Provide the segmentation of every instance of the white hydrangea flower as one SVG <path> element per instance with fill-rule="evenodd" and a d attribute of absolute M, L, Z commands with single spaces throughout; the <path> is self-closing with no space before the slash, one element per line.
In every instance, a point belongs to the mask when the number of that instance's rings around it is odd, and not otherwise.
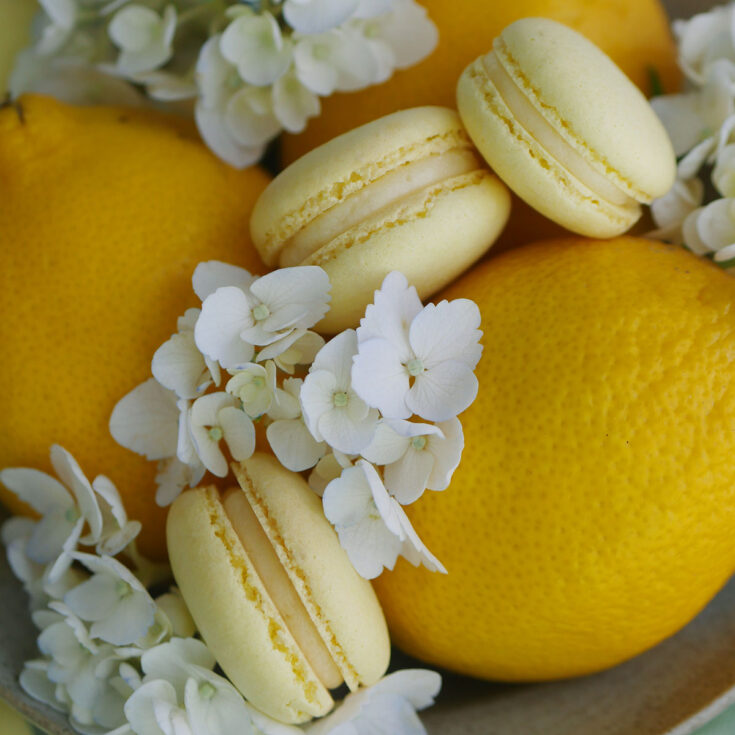
<path fill-rule="evenodd" d="M 156 496 L 156 503 L 163 508 L 170 505 L 186 487 L 197 487 L 207 468 L 198 460 L 194 465 L 184 463 L 177 456 L 159 462 L 156 478 L 157 489 Z"/>
<path fill-rule="evenodd" d="M 422 424 L 399 420 L 385 420 L 379 425 L 373 442 L 361 452 L 370 462 L 384 466 L 384 482 L 388 491 L 403 505 L 412 503 L 422 495 L 425 489 L 439 491 L 447 488 L 453 473 L 459 464 L 464 444 L 462 428 L 457 417 L 436 425 Z"/>
<path fill-rule="evenodd" d="M 477 395 L 478 383 L 473 371 L 482 354 L 479 310 L 474 302 L 463 298 L 429 305 L 418 311 L 420 303 L 414 289 L 408 287 L 405 277 L 394 271 L 387 276 L 373 303 L 367 307 L 366 315 L 357 331 L 359 347 L 352 371 L 352 382 L 355 391 L 368 405 L 378 408 L 385 417 L 406 419 L 414 414 L 431 421 L 446 421 L 465 410 Z"/>
<path fill-rule="evenodd" d="M 200 353 L 196 346 L 194 338 L 194 329 L 201 310 L 190 308 L 177 321 L 177 332 L 156 351 L 153 357 L 151 366 L 153 375 L 160 384 L 176 393 L 179 398 L 193 399 L 203 394 L 211 384 L 219 385 L 221 376 L 218 364 Z"/>
<path fill-rule="evenodd" d="M 335 526 L 340 542 L 358 573 L 366 579 L 378 577 L 384 568 L 392 569 L 399 554 L 403 555 L 413 564 L 423 563 L 429 570 L 447 572 L 420 540 L 399 503 L 388 494 L 375 468 L 366 460 L 358 460 L 357 464 L 344 470 L 340 476 L 328 484 L 323 495 L 324 516 Z"/>
<path fill-rule="evenodd" d="M 138 688 L 133 693 L 125 703 L 124 714 L 130 726 L 128 730 L 122 728 L 118 734 L 132 732 L 138 735 L 193 735 L 186 713 L 182 708 L 178 706 L 175 688 L 166 680 L 153 680 L 144 683 Z"/>
<path fill-rule="evenodd" d="M 238 407 L 238 400 L 222 391 L 200 397 L 193 403 L 189 412 L 189 431 L 197 454 L 204 466 L 217 477 L 225 477 L 228 472 L 228 463 L 220 447 L 220 441 L 224 439 L 234 459 L 240 461 L 249 458 L 255 450 L 255 429 L 251 418 Z"/>
<path fill-rule="evenodd" d="M 357 352 L 357 338 L 355 330 L 346 330 L 329 341 L 318 353 L 301 389 L 300 396 L 304 419 L 313 437 L 318 441 L 325 441 L 331 446 L 344 453 L 359 453 L 373 438 L 378 423 L 378 411 L 368 406 L 351 385 L 351 372 L 353 358 Z"/>
<path fill-rule="evenodd" d="M 327 451 L 327 445 L 322 441 L 318 441 L 312 436 L 303 419 L 299 400 L 303 379 L 287 378 L 283 383 L 283 388 L 276 388 L 274 404 L 269 409 L 268 416 L 272 421 L 267 428 L 266 433 L 269 443 L 280 463 L 289 470 L 299 472 L 314 466 Z"/>
<path fill-rule="evenodd" d="M 161 16 L 150 8 L 140 4 L 133 3 L 125 6 L 116 12 L 109 24 L 108 31 L 110 38 L 120 50 L 117 62 L 117 66 L 121 73 L 133 77 L 138 74 L 156 69 L 165 64 L 173 56 L 172 43 L 177 23 L 177 14 L 174 5 L 167 5 Z"/>
<path fill-rule="evenodd" d="M 714 262 L 723 263 L 735 259 L 735 198 L 722 198 L 714 201 L 692 212 L 685 220 L 683 226 L 684 244 L 697 255 L 703 255 L 714 252 Z"/>
<path fill-rule="evenodd" d="M 654 97 L 650 103 L 664 125 L 671 139 L 676 156 L 680 156 L 707 139 L 714 139 L 722 126 L 735 112 L 735 98 L 733 94 L 735 87 L 735 65 L 723 60 L 712 63 L 706 81 L 702 88 L 691 92 Z"/>
<path fill-rule="evenodd" d="M 679 52 L 679 62 L 686 75 L 696 84 L 704 84 L 712 64 L 717 61 L 723 59 L 735 64 L 735 12 L 732 5 L 722 5 L 714 8 L 708 12 L 695 15 L 688 20 L 676 20 L 673 24 L 673 30 L 678 40 Z"/>
<path fill-rule="evenodd" d="M 215 35 L 204 44 L 197 60 L 195 76 L 200 95 L 195 108 L 195 121 L 203 139 L 213 152 L 235 168 L 243 168 L 256 162 L 263 154 L 266 143 L 280 131 L 280 126 L 273 112 L 269 90 L 245 86 L 236 69 L 222 54 L 220 47 L 221 35 Z"/>
<path fill-rule="evenodd" d="M 283 128 L 291 133 L 299 133 L 305 129 L 308 119 L 319 115 L 321 111 L 321 104 L 317 95 L 301 81 L 295 72 L 291 70 L 283 75 L 274 83 L 272 95 L 273 107 L 273 113 Z"/>
<path fill-rule="evenodd" d="M 366 38 L 360 33 L 348 28 L 344 29 L 340 28 L 316 35 L 297 37 L 293 52 L 295 72 L 302 84 L 314 93 L 323 96 L 330 95 L 335 91 L 351 91 L 363 88 L 374 82 L 380 74 L 374 55 Z"/>
<path fill-rule="evenodd" d="M 90 554 L 74 553 L 73 558 L 82 564 L 94 574 L 91 578 L 68 592 L 64 598 L 64 603 L 78 618 L 92 623 L 90 635 L 118 646 L 131 644 L 144 637 L 154 621 L 156 604 L 136 576 L 118 561 L 110 557 L 100 557 Z"/>
<path fill-rule="evenodd" d="M 391 11 L 362 21 L 353 21 L 368 41 L 376 62 L 384 71 L 373 83 L 385 81 L 395 68 L 404 69 L 417 63 L 428 55 L 435 49 L 438 42 L 438 29 L 428 16 L 425 8 L 413 0 L 395 0 Z"/>
<path fill-rule="evenodd" d="M 284 337 L 262 348 L 256 358 L 256 362 L 273 359 L 279 369 L 291 375 L 294 373 L 297 365 L 310 365 L 325 343 L 324 338 L 312 331 L 304 329 L 295 329 Z"/>
<path fill-rule="evenodd" d="M 347 455 L 336 450 L 333 450 L 321 458 L 314 467 L 313 471 L 309 475 L 308 482 L 312 490 L 318 495 L 322 497 L 327 486 L 331 481 L 339 477 L 343 470 L 353 465 L 353 460 L 351 455 Z"/>
<path fill-rule="evenodd" d="M 270 408 L 275 397 L 276 387 L 276 364 L 270 359 L 263 365 L 255 363 L 248 363 L 236 371 L 226 385 L 225 390 L 240 401 L 244 410 L 251 418 L 255 419 L 266 413 Z"/>
<path fill-rule="evenodd" d="M 221 287 L 205 298 L 195 330 L 196 343 L 201 352 L 216 360 L 225 368 L 232 369 L 251 361 L 254 354 L 254 345 L 267 346 L 289 335 L 296 329 L 308 329 L 321 319 L 328 309 L 329 280 L 324 270 L 314 265 L 277 270 L 254 281 L 247 292 L 232 286 Z"/>
<path fill-rule="evenodd" d="M 349 694 L 342 703 L 330 715 L 306 726 L 306 735 L 351 735 L 365 732 L 398 735 L 425 735 L 426 731 L 415 712 L 433 705 L 442 685 L 441 675 L 433 671 L 418 669 L 407 669 L 390 674 L 371 686 Z"/>
<path fill-rule="evenodd" d="M 195 268 L 192 278 L 192 285 L 195 293 L 202 302 L 220 287 L 229 286 L 237 287 L 246 292 L 257 278 L 244 268 L 219 261 L 213 261 L 200 262 Z"/>
<path fill-rule="evenodd" d="M 648 237 L 665 240 L 679 245 L 683 244 L 682 226 L 687 216 L 702 204 L 704 193 L 704 186 L 701 180 L 696 178 L 687 180 L 677 178 L 672 187 L 664 196 L 654 200 L 651 204 L 651 214 L 658 229 L 648 233 Z"/>
<path fill-rule="evenodd" d="M 220 49 L 224 58 L 237 68 L 240 77 L 247 83 L 257 86 L 264 86 L 272 84 L 286 72 L 291 62 L 291 44 L 289 38 L 284 38 L 276 20 L 270 12 L 265 11 L 257 14 L 251 12 L 239 14 L 225 29 L 220 40 Z"/>
<path fill-rule="evenodd" d="M 41 29 L 41 36 L 36 46 L 38 53 L 45 56 L 49 56 L 57 52 L 68 40 L 76 25 L 79 11 L 76 0 L 38 0 L 46 15 L 46 22 Z"/>
<path fill-rule="evenodd" d="M 350 18 L 357 9 L 359 4 L 359 0 L 285 0 L 283 7 L 284 18 L 291 27 L 298 32 L 306 34 L 315 34 L 323 32 L 341 25 Z"/>

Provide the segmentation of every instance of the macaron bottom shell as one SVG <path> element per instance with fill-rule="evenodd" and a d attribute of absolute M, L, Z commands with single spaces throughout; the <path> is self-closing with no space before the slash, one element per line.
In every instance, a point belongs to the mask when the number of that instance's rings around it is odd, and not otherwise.
<path fill-rule="evenodd" d="M 404 199 L 394 206 L 385 208 L 332 240 L 303 261 L 302 265 L 319 265 L 328 273 L 332 286 L 330 311 L 316 327 L 318 331 L 330 334 L 358 325 L 366 307 L 388 272 L 400 270 L 415 287 L 424 300 L 465 271 L 489 249 L 507 222 L 510 211 L 510 195 L 505 186 L 486 169 L 479 169 L 447 180 Z"/>

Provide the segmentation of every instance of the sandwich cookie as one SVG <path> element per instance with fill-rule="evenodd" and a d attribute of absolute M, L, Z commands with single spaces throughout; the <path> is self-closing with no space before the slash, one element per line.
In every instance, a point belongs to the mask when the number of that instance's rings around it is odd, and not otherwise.
<path fill-rule="evenodd" d="M 233 468 L 240 487 L 227 491 L 222 498 L 213 486 L 184 492 L 171 507 L 167 523 L 168 549 L 174 576 L 199 631 L 226 675 L 253 706 L 284 723 L 300 723 L 328 713 L 334 703 L 328 690 L 345 683 L 352 690 L 375 683 L 387 670 L 391 650 L 385 619 L 370 583 L 357 574 L 323 513 L 321 503 L 301 476 L 284 469 L 272 456 L 258 453 Z"/>
<path fill-rule="evenodd" d="M 332 285 L 331 309 L 316 330 L 332 334 L 356 325 L 389 271 L 400 270 L 424 299 L 454 279 L 486 252 L 502 229 L 509 215 L 510 197 L 506 187 L 484 166 L 455 111 L 440 107 L 420 107 L 391 114 L 338 137 L 301 157 L 273 180 L 256 203 L 251 220 L 251 236 L 264 261 L 271 266 L 319 265 L 327 271 Z"/>
<path fill-rule="evenodd" d="M 629 229 L 641 215 L 641 205 L 665 194 L 674 182 L 677 165 L 667 132 L 640 91 L 601 50 L 576 31 L 552 20 L 528 17 L 511 24 L 494 40 L 492 50 L 469 65 L 460 78 L 457 90 L 458 109 L 469 134 L 491 167 L 521 198 L 550 219 L 575 232 L 594 237 L 613 237 Z"/>

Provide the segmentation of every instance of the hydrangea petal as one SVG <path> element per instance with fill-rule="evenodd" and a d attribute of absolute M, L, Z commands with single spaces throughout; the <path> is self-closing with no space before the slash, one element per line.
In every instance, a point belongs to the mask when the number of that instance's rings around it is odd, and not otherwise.
<path fill-rule="evenodd" d="M 300 133 L 305 129 L 308 119 L 319 115 L 321 111 L 321 105 L 318 96 L 309 88 L 291 71 L 280 77 L 273 85 L 273 106 L 274 114 L 285 130 L 291 133 Z"/>
<path fill-rule="evenodd" d="M 219 261 L 211 260 L 212 261 L 201 262 L 196 266 L 192 278 L 193 289 L 202 302 L 220 287 L 230 286 L 238 288 L 245 292 L 257 278 L 244 268 Z"/>
<path fill-rule="evenodd" d="M 280 463 L 288 469 L 294 472 L 300 472 L 313 467 L 326 452 L 327 448 L 326 444 L 315 440 L 303 421 L 299 419 L 276 420 L 268 426 L 266 433 L 269 443 Z"/>
<path fill-rule="evenodd" d="M 47 474 L 35 469 L 25 468 L 8 468 L 0 471 L 0 482 L 41 515 L 45 514 L 58 507 L 73 507 L 73 499 L 69 492 L 59 481 Z"/>
<path fill-rule="evenodd" d="M 316 441 L 323 441 L 323 437 L 320 432 L 318 426 L 320 418 L 333 409 L 334 405 L 332 396 L 338 387 L 337 379 L 333 373 L 327 370 L 315 369 L 312 365 L 313 372 L 309 373 L 301 386 L 300 399 L 304 419 L 309 430 Z"/>
<path fill-rule="evenodd" d="M 323 505 L 326 518 L 334 525 L 338 527 L 355 525 L 368 515 L 372 504 L 372 493 L 365 479 L 363 470 L 359 467 L 350 467 L 343 470 L 341 475 L 328 484 L 323 495 Z"/>
<path fill-rule="evenodd" d="M 478 389 L 478 381 L 472 369 L 464 362 L 448 360 L 417 376 L 405 400 L 411 412 L 431 421 L 446 421 L 456 416 L 467 408 L 475 399 Z"/>
<path fill-rule="evenodd" d="M 233 457 L 237 461 L 248 459 L 253 453 L 255 449 L 255 428 L 252 420 L 244 411 L 234 407 L 226 407 L 218 413 L 218 420 L 224 432 L 224 439 Z"/>
<path fill-rule="evenodd" d="M 211 674 L 202 682 L 190 677 L 185 686 L 185 705 L 194 735 L 230 735 L 234 733 L 241 735 L 254 735 L 249 713 L 242 697 L 226 679 Z"/>
<path fill-rule="evenodd" d="M 229 97 L 224 106 L 224 121 L 229 132 L 236 142 L 243 146 L 253 147 L 265 144 L 279 133 L 281 129 L 280 124 L 273 112 L 272 105 L 272 91 L 270 87 L 260 87 L 244 86 Z"/>
<path fill-rule="evenodd" d="M 164 389 L 155 379 L 151 378 L 135 388 L 117 403 L 110 418 L 109 429 L 114 439 L 123 446 L 145 456 L 148 460 L 158 460 L 176 455 L 177 429 L 179 413 L 174 392 Z"/>
<path fill-rule="evenodd" d="M 373 438 L 378 421 L 378 412 L 373 409 L 363 419 L 356 421 L 350 414 L 350 409 L 356 401 L 352 400 L 345 408 L 335 408 L 324 413 L 318 420 L 318 432 L 329 445 L 338 450 L 347 454 L 357 454 L 369 444 Z"/>
<path fill-rule="evenodd" d="M 362 450 L 361 454 L 366 459 L 372 463 L 379 465 L 387 465 L 397 461 L 402 457 L 408 448 L 410 439 L 397 433 L 391 424 L 385 421 L 381 421 L 377 426 L 376 431 L 370 444 Z"/>
<path fill-rule="evenodd" d="M 428 16 L 426 8 L 412 0 L 397 0 L 393 11 L 385 16 L 380 23 L 380 39 L 388 44 L 394 55 L 394 66 L 399 69 L 404 69 L 417 63 L 433 52 L 438 43 L 439 37 L 438 29 Z"/>
<path fill-rule="evenodd" d="M 152 372 L 155 379 L 165 387 L 173 391 L 181 398 L 195 398 L 202 393 L 207 384 L 202 382 L 202 377 L 206 369 L 204 357 L 197 348 L 191 333 L 184 334 L 176 333 L 159 347 L 154 354 L 151 365 Z"/>
<path fill-rule="evenodd" d="M 355 392 L 370 406 L 378 409 L 385 417 L 405 419 L 412 414 L 406 402 L 406 397 L 409 390 L 409 375 L 401 361 L 401 355 L 391 342 L 382 338 L 374 338 L 360 343 L 358 353 L 355 357 L 352 369 L 352 386 Z"/>
<path fill-rule="evenodd" d="M 65 707 L 58 701 L 55 695 L 56 686 L 48 677 L 48 662 L 39 660 L 25 662 L 24 667 L 19 677 L 19 683 L 24 692 L 33 698 L 49 706 L 58 711 L 65 712 Z"/>
<path fill-rule="evenodd" d="M 230 368 L 251 361 L 254 351 L 253 346 L 242 341 L 240 334 L 244 329 L 252 325 L 251 302 L 242 290 L 233 286 L 225 286 L 218 289 L 204 300 L 201 313 L 194 332 L 196 345 L 202 353 L 220 362 L 223 367 Z"/>
<path fill-rule="evenodd" d="M 204 142 L 218 157 L 236 169 L 243 169 L 257 162 L 265 152 L 265 143 L 245 145 L 236 140 L 225 120 L 225 111 L 209 108 L 199 101 L 195 106 L 194 115 L 197 128 Z M 247 358 L 240 361 L 246 362 Z"/>
<path fill-rule="evenodd" d="M 160 679 L 144 683 L 141 687 L 134 692 L 126 702 L 124 708 L 124 713 L 137 735 L 161 735 L 162 731 L 157 725 L 154 713 L 154 702 L 159 701 L 168 703 L 172 706 L 176 705 L 176 692 L 173 686 L 167 681 Z"/>
<path fill-rule="evenodd" d="M 454 472 L 459 464 L 464 444 L 464 436 L 460 421 L 456 418 L 440 423 L 439 427 L 443 433 L 443 438 L 437 437 L 428 437 L 428 447 L 435 459 L 432 471 L 427 483 L 427 488 L 434 491 L 440 491 L 447 488 Z"/>
<path fill-rule="evenodd" d="M 435 461 L 433 456 L 426 448 L 419 450 L 409 446 L 403 456 L 397 461 L 387 466 L 384 473 L 384 480 L 386 488 L 400 503 L 405 505 L 412 503 L 422 495 L 427 486 Z"/>
<path fill-rule="evenodd" d="M 27 543 L 26 552 L 31 560 L 40 564 L 46 564 L 55 560 L 62 551 L 69 537 L 78 529 L 77 539 L 81 533 L 84 521 L 73 506 L 68 510 L 58 509 L 45 515 L 35 526 Z"/>
<path fill-rule="evenodd" d="M 283 12 L 287 23 L 297 32 L 307 34 L 321 33 L 341 25 L 357 10 L 359 0 L 286 0 L 283 6 Z"/>
<path fill-rule="evenodd" d="M 67 593 L 64 598 L 64 603 L 81 619 L 91 622 L 106 618 L 117 604 L 119 599 L 117 588 L 118 580 L 110 574 L 95 574 L 91 578 Z"/>
<path fill-rule="evenodd" d="M 393 498 L 390 499 L 394 506 L 394 511 L 399 520 L 405 536 L 401 551 L 401 555 L 415 566 L 422 564 L 431 572 L 439 572 L 447 575 L 447 570 L 434 554 L 433 555 L 419 537 L 403 509 Z"/>
<path fill-rule="evenodd" d="M 370 521 L 349 526 L 341 526 L 336 528 L 340 543 L 345 550 L 355 570 L 365 579 L 373 579 L 380 575 L 384 568 L 392 570 L 394 566 L 401 549 L 402 543 L 378 518 Z"/>
<path fill-rule="evenodd" d="M 109 615 L 93 624 L 90 630 L 92 635 L 115 645 L 125 645 L 130 644 L 143 637 L 154 621 L 155 605 L 147 592 L 134 591 L 118 601 Z"/>

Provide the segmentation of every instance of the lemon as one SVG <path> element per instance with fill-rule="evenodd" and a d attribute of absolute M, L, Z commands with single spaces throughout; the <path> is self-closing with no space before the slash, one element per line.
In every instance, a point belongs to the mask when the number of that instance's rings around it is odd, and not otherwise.
<path fill-rule="evenodd" d="M 142 550 L 158 557 L 165 555 L 164 510 L 154 504 L 156 465 L 114 443 L 107 426 L 115 402 L 150 376 L 153 352 L 176 330 L 176 317 L 199 303 L 191 288 L 191 274 L 199 261 L 218 258 L 261 273 L 264 269 L 249 239 L 248 219 L 252 206 L 270 178 L 257 167 L 238 172 L 215 158 L 201 143 L 190 123 L 158 113 L 109 107 L 71 107 L 47 98 L 30 96 L 0 111 L 0 226 L 0 342 L 3 352 L 0 373 L 0 467 L 25 466 L 50 471 L 49 446 L 58 442 L 74 455 L 90 479 L 100 473 L 108 475 L 120 490 L 130 517 L 143 522 Z M 0 497 L 15 510 L 22 509 L 13 495 L 0 487 Z"/>
<path fill-rule="evenodd" d="M 484 354 L 477 368 L 480 389 L 476 402 L 461 416 L 466 442 L 461 463 L 447 491 L 426 494 L 406 509 L 418 533 L 449 570 L 446 576 L 415 568 L 400 560 L 393 572 L 385 572 L 375 583 L 396 645 L 422 660 L 478 677 L 511 681 L 552 679 L 599 671 L 644 651 L 685 625 L 719 590 L 735 568 L 735 460 L 735 279 L 710 264 L 676 248 L 633 237 L 606 241 L 571 239 L 534 244 L 505 254 L 467 273 L 440 298 L 473 298 L 482 310 Z"/>

